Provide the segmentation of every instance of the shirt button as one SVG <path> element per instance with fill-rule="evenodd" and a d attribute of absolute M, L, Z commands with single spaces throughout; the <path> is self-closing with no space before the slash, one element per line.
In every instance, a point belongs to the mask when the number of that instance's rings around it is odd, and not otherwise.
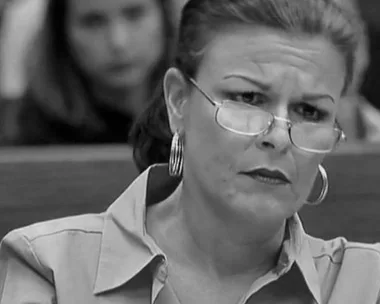
<path fill-rule="evenodd" d="M 279 264 L 280 268 L 286 268 L 288 266 L 289 262 L 289 260 L 287 259 L 283 259 L 279 261 Z"/>
<path fill-rule="evenodd" d="M 166 270 L 161 268 L 160 268 L 157 275 L 158 276 L 158 280 L 163 283 L 166 281 L 168 275 Z"/>
<path fill-rule="evenodd" d="M 278 262 L 278 265 L 284 267 L 288 266 L 290 261 L 289 256 L 286 252 L 282 251 L 284 252 L 281 252 Z"/>
<path fill-rule="evenodd" d="M 166 283 L 165 282 L 168 276 L 167 262 L 166 262 L 165 258 L 162 258 L 158 267 L 157 276 L 158 280 L 162 283 Z"/>

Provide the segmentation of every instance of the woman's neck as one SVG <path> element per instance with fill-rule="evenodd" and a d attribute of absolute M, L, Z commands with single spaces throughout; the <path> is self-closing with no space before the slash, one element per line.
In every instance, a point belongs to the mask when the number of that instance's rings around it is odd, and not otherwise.
<path fill-rule="evenodd" d="M 262 222 L 258 223 L 253 220 L 242 220 L 231 215 L 229 220 L 219 218 L 213 214 L 205 204 L 210 202 L 204 202 L 190 194 L 184 185 L 181 194 L 175 199 L 171 199 L 161 213 L 160 221 L 165 222 L 164 216 L 167 220 L 164 228 L 158 230 L 165 231 L 159 238 L 164 238 L 169 247 L 162 249 L 170 255 L 171 251 L 178 264 L 186 264 L 201 271 L 207 272 L 204 274 L 221 280 L 241 276 L 260 277 L 275 266 L 284 236 L 285 228 L 285 223 L 280 223 L 276 228 Z"/>

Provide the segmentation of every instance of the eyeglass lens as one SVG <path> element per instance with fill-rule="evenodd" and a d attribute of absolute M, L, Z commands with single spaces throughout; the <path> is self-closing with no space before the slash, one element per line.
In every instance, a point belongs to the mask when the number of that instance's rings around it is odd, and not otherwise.
<path fill-rule="evenodd" d="M 216 116 L 216 120 L 220 126 L 228 130 L 242 134 L 253 135 L 258 135 L 266 131 L 273 123 L 274 118 L 272 114 L 259 108 L 258 108 L 240 103 L 225 101 L 217 111 Z M 293 144 L 302 149 L 316 151 L 329 151 L 333 148 L 337 141 L 339 136 L 339 130 L 335 129 L 331 124 L 307 122 L 303 122 L 301 123 L 296 123 L 291 127 L 290 134 Z"/>

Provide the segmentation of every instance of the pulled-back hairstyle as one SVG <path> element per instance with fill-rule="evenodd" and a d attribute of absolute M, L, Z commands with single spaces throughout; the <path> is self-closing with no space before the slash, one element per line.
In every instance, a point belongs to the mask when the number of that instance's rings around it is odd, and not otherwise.
<path fill-rule="evenodd" d="M 282 31 L 286 33 L 311 37 L 322 36 L 334 45 L 344 58 L 346 65 L 346 74 L 345 83 L 342 94 L 344 94 L 351 82 L 353 77 L 357 42 L 360 35 L 361 27 L 355 15 L 350 14 L 332 0 L 189 0 L 182 12 L 175 64 L 177 68 L 190 77 L 195 77 L 202 60 L 205 48 L 215 35 L 232 25 L 245 25 L 260 26 Z M 169 161 L 170 145 L 172 135 L 170 130 L 165 102 L 162 93 L 159 99 L 152 101 L 137 121 L 132 131 L 132 141 L 134 145 L 134 157 L 136 164 L 140 170 L 144 170 L 151 164 Z"/>

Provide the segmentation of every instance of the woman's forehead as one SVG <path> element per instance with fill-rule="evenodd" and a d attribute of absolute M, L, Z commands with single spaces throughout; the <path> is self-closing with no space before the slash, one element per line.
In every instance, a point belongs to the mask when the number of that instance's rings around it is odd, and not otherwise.
<path fill-rule="evenodd" d="M 255 30 L 251 28 L 244 28 L 217 34 L 214 39 L 210 42 L 204 54 L 203 60 L 199 70 L 199 75 L 203 71 L 208 77 L 224 78 L 227 74 L 243 70 L 248 73 L 252 73 L 266 77 L 268 81 L 279 76 L 282 73 L 289 74 L 290 70 L 295 70 L 304 75 L 308 80 L 321 81 L 327 78 L 329 82 L 333 79 L 342 79 L 345 72 L 344 58 L 333 45 L 321 37 L 292 36 L 283 32 L 264 29 Z"/>

